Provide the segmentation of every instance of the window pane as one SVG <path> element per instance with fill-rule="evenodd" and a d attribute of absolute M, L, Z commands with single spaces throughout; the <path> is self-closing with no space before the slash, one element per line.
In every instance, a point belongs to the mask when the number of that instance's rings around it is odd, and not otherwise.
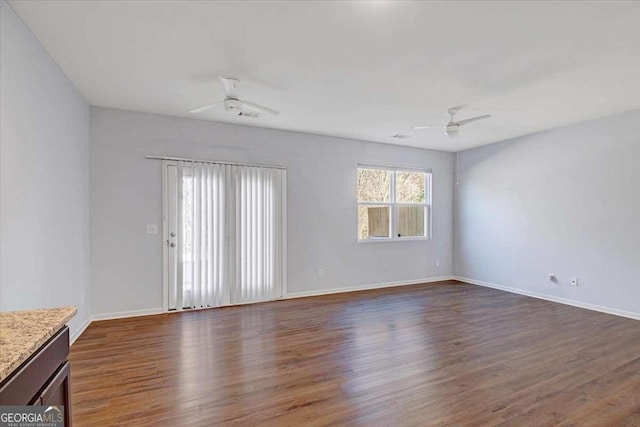
<path fill-rule="evenodd" d="M 426 208 L 423 206 L 398 206 L 398 237 L 421 237 L 425 236 L 425 212 Z"/>
<path fill-rule="evenodd" d="M 421 172 L 396 172 L 396 201 L 399 203 L 425 203 L 426 199 L 425 188 L 425 178 L 426 174 Z"/>
<path fill-rule="evenodd" d="M 358 232 L 359 239 L 384 238 L 390 238 L 390 206 L 381 206 L 359 205 L 359 223 Z"/>
<path fill-rule="evenodd" d="M 390 202 L 391 175 L 391 171 L 368 169 L 358 169 L 357 197 L 359 201 Z"/>

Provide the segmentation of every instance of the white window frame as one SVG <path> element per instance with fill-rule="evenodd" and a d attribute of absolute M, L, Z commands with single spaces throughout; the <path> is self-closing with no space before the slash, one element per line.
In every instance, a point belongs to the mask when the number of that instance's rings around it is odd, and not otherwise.
<path fill-rule="evenodd" d="M 391 178 L 390 189 L 391 193 L 389 202 L 369 201 L 364 201 L 356 200 L 356 238 L 358 243 L 398 242 L 401 241 L 427 241 L 432 239 L 432 184 L 433 178 L 431 169 L 422 169 L 407 167 L 385 166 L 370 164 L 358 164 L 356 171 L 356 183 L 355 188 L 357 189 L 358 169 L 383 170 L 391 172 Z M 381 237 L 362 239 L 359 236 L 359 206 L 389 206 L 390 210 L 390 231 L 391 237 Z M 425 173 L 425 203 L 398 203 L 396 200 L 396 172 Z M 417 236 L 397 237 L 397 227 L 399 212 L 399 208 L 404 206 L 423 206 L 425 209 L 425 236 Z"/>

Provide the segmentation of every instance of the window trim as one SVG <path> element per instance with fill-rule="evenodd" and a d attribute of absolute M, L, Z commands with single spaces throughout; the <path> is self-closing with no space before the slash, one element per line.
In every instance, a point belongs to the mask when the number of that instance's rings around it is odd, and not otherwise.
<path fill-rule="evenodd" d="M 390 194 L 391 198 L 390 202 L 370 201 L 361 201 L 357 199 L 357 191 L 356 194 L 356 238 L 358 243 L 402 242 L 405 241 L 425 241 L 432 240 L 432 226 L 433 222 L 432 215 L 432 199 L 433 177 L 432 169 L 427 169 L 399 166 L 367 164 L 358 163 L 356 170 L 356 188 L 357 190 L 358 172 L 361 169 L 384 170 L 391 172 Z M 379 237 L 363 239 L 359 238 L 359 207 L 363 205 L 389 206 L 390 210 L 390 237 Z M 425 203 L 409 203 L 396 201 L 396 172 L 425 173 Z M 415 236 L 397 237 L 397 225 L 400 206 L 422 206 L 425 210 L 425 236 Z"/>

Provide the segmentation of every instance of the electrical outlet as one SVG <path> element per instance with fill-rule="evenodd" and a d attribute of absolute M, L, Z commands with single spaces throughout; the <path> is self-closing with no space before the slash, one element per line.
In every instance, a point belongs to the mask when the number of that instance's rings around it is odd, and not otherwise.
<path fill-rule="evenodd" d="M 146 227 L 146 234 L 153 235 L 157 235 L 158 233 L 158 225 L 156 224 L 147 224 Z"/>
<path fill-rule="evenodd" d="M 440 266 L 440 261 L 438 258 L 436 261 L 436 264 L 435 264 L 438 269 Z"/>
<path fill-rule="evenodd" d="M 324 269 L 319 269 L 318 272 L 318 277 L 323 278 L 324 276 Z"/>
<path fill-rule="evenodd" d="M 578 278 L 576 277 L 571 277 L 570 282 L 571 286 L 573 286 L 577 287 L 578 285 Z"/>

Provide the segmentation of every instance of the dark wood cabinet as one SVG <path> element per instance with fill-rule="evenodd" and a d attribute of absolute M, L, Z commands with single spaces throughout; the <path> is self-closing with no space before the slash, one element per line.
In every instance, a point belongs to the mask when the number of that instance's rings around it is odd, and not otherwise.
<path fill-rule="evenodd" d="M 71 414 L 70 395 L 71 391 L 70 386 L 70 364 L 67 360 L 58 370 L 50 380 L 41 393 L 38 399 L 39 405 L 48 406 L 64 406 L 65 410 L 65 426 L 71 426 Z"/>
<path fill-rule="evenodd" d="M 64 406 L 65 420 L 65 426 L 71 427 L 70 374 L 70 364 L 67 360 L 69 352 L 69 330 L 66 326 L 61 329 L 43 345 L 16 370 L 0 384 L 0 405 L 27 405 Z"/>

